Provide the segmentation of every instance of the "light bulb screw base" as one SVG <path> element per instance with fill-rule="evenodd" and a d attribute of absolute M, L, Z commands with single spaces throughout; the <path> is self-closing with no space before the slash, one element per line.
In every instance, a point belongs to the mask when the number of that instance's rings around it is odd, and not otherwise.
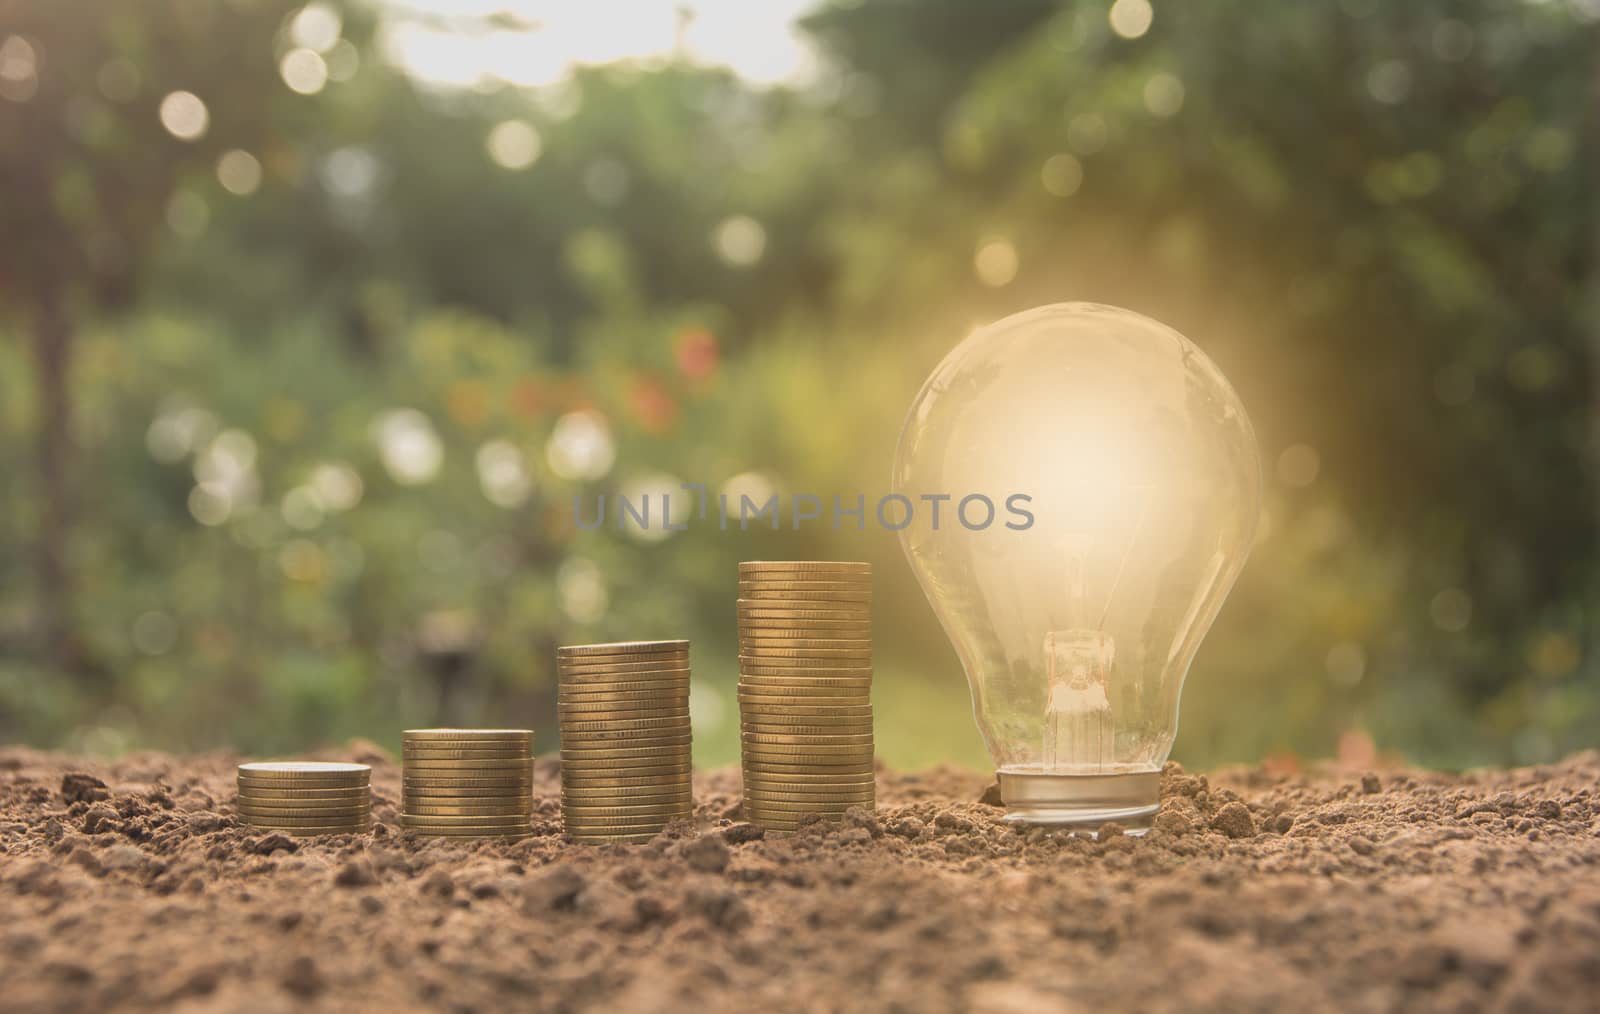
<path fill-rule="evenodd" d="M 1160 770 L 1098 774 L 1074 774 L 1008 771 L 998 771 L 1000 794 L 1008 812 L 1004 819 L 1010 823 L 1064 827 L 1090 832 L 1107 823 L 1115 822 L 1130 834 L 1142 834 L 1150 828 L 1159 809 Z"/>

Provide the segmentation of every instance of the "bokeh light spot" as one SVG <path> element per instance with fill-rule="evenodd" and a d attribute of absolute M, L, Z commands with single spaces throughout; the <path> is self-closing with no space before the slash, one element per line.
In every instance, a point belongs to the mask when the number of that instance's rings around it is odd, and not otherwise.
<path fill-rule="evenodd" d="M 745 215 L 736 215 L 723 220 L 716 228 L 713 238 L 717 253 L 727 263 L 736 267 L 747 267 L 759 262 L 766 248 L 766 233 L 764 228 L 757 220 Z"/>
<path fill-rule="evenodd" d="M 1058 153 L 1045 161 L 1041 170 L 1041 182 L 1048 193 L 1058 197 L 1067 197 L 1077 192 L 1083 181 L 1083 170 L 1081 162 L 1070 153 Z"/>
<path fill-rule="evenodd" d="M 420 411 L 408 408 L 393 410 L 382 415 L 374 424 L 372 432 L 385 468 L 394 481 L 402 485 L 421 485 L 436 477 L 443 463 L 444 449 L 431 420 Z"/>
<path fill-rule="evenodd" d="M 280 76 L 290 89 L 302 95 L 313 95 L 323 90 L 328 80 L 328 67 L 322 56 L 314 50 L 306 48 L 297 48 L 285 54 L 280 63 Z"/>
<path fill-rule="evenodd" d="M 527 168 L 537 160 L 542 150 L 540 136 L 532 125 L 524 120 L 505 120 L 491 129 L 486 141 L 486 148 L 491 159 L 502 168 L 515 171 Z"/>
<path fill-rule="evenodd" d="M 510 509 L 520 506 L 527 502 L 533 492 L 533 480 L 521 451 L 508 440 L 498 439 L 483 444 L 477 451 L 475 463 L 480 486 L 486 499 L 497 506 Z"/>
<path fill-rule="evenodd" d="M 1117 35 L 1125 39 L 1136 39 L 1145 35 L 1149 30 L 1153 21 L 1153 9 L 1148 0 L 1116 0 L 1109 10 L 1108 17 L 1110 26 Z"/>
<path fill-rule="evenodd" d="M 1143 99 L 1146 109 L 1153 115 L 1164 118 L 1175 116 L 1182 108 L 1185 98 L 1185 89 L 1180 79 L 1171 73 L 1160 72 L 1150 76 L 1143 89 Z"/>
<path fill-rule="evenodd" d="M 614 464 L 616 452 L 609 425 L 604 417 L 595 411 L 583 410 L 565 414 L 558 419 L 546 447 L 546 458 L 552 472 L 563 479 L 581 481 L 598 479 L 608 474 Z"/>
<path fill-rule="evenodd" d="M 330 5 L 319 2 L 308 4 L 297 13 L 290 25 L 290 38 L 296 46 L 303 47 L 320 53 L 328 51 L 339 42 L 342 29 L 342 19 L 340 13 Z"/>
<path fill-rule="evenodd" d="M 262 168 L 260 162 L 248 152 L 238 149 L 233 149 L 224 153 L 219 157 L 216 168 L 216 175 L 221 186 L 230 193 L 240 196 L 252 194 L 259 188 L 262 177 Z"/>
<path fill-rule="evenodd" d="M 1378 63 L 1369 70 L 1366 81 L 1368 91 L 1375 100 L 1387 105 L 1395 105 L 1401 103 L 1409 96 L 1412 86 L 1412 73 L 1408 64 L 1399 59 L 1390 59 Z"/>
<path fill-rule="evenodd" d="M 995 239 L 980 244 L 974 258 L 974 269 L 979 281 L 991 287 L 1001 287 L 1010 283 L 1015 277 L 1019 268 L 1019 257 L 1013 244 L 1009 240 Z"/>
<path fill-rule="evenodd" d="M 0 45 L 0 97 L 15 102 L 25 102 L 32 98 L 38 88 L 38 57 L 34 46 L 25 38 L 19 35 L 10 35 Z"/>
<path fill-rule="evenodd" d="M 159 105 L 159 118 L 164 128 L 175 137 L 181 140 L 193 142 L 205 135 L 209 125 L 209 112 L 204 102 L 191 91 L 175 91 L 165 96 Z"/>

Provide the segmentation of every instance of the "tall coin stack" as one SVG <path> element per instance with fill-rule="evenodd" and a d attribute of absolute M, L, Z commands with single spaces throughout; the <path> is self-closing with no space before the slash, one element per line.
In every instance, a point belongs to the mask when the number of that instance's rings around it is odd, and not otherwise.
<path fill-rule="evenodd" d="M 531 833 L 533 732 L 525 729 L 441 729 L 406 730 L 403 734 L 403 773 L 401 826 L 415 835 L 456 837 L 518 837 Z"/>
<path fill-rule="evenodd" d="M 237 766 L 237 807 L 241 820 L 249 826 L 300 836 L 365 832 L 371 828 L 370 767 L 362 764 L 315 762 L 256 762 Z"/>
<path fill-rule="evenodd" d="M 871 690 L 871 565 L 853 562 L 741 562 L 738 608 L 744 809 L 746 818 L 774 830 L 793 830 L 806 814 L 837 817 L 853 806 L 875 807 Z"/>
<path fill-rule="evenodd" d="M 641 843 L 651 840 L 669 821 L 692 816 L 692 745 L 688 701 L 690 672 L 687 640 L 629 642 L 559 647 L 557 655 L 559 682 L 558 710 L 561 734 L 563 820 L 568 835 L 576 841 L 590 843 Z"/>

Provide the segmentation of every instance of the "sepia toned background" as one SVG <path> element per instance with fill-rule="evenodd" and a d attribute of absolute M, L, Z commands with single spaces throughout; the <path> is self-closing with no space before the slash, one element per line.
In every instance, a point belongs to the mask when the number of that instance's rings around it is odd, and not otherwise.
<path fill-rule="evenodd" d="M 553 748 L 553 646 L 619 638 L 692 637 L 697 760 L 736 758 L 734 568 L 741 558 L 870 559 L 877 567 L 878 753 L 893 765 L 986 764 L 960 668 L 887 531 L 577 531 L 572 498 L 673 490 L 881 495 L 904 408 L 932 365 L 975 325 L 1042 303 L 1081 299 L 1125 305 L 1179 328 L 1215 358 L 1251 410 L 1267 467 L 1267 514 L 1257 549 L 1191 673 L 1175 757 L 1190 765 L 1332 756 L 1363 765 L 1386 753 L 1447 766 L 1540 761 L 1600 741 L 1600 670 L 1588 632 L 1597 614 L 1596 147 L 1600 142 L 1600 5 L 1590 0 L 1257 2 L 866 0 L 847 3 L 226 0 L 0 0 L 0 739 L 110 753 L 145 747 L 289 752 L 363 735 L 394 746 L 402 726 L 441 723 L 533 724 Z"/>

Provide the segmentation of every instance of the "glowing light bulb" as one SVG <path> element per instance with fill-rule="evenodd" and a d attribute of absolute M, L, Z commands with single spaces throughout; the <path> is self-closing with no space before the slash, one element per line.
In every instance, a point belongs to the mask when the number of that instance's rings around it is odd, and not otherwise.
<path fill-rule="evenodd" d="M 923 510 L 900 533 L 903 549 L 967 671 L 979 728 L 995 761 L 1009 820 L 1094 827 L 1113 819 L 1136 833 L 1149 826 L 1158 808 L 1159 773 L 1176 735 L 1181 687 L 1191 662 L 1253 544 L 1262 481 L 1255 437 L 1242 403 L 1212 361 L 1181 334 L 1147 317 L 1108 306 L 1078 303 L 1048 306 L 1008 317 L 969 336 L 939 364 L 912 403 L 896 453 L 893 489 L 912 500 L 978 493 L 1011 499 L 1034 519 L 976 530 Z"/>

